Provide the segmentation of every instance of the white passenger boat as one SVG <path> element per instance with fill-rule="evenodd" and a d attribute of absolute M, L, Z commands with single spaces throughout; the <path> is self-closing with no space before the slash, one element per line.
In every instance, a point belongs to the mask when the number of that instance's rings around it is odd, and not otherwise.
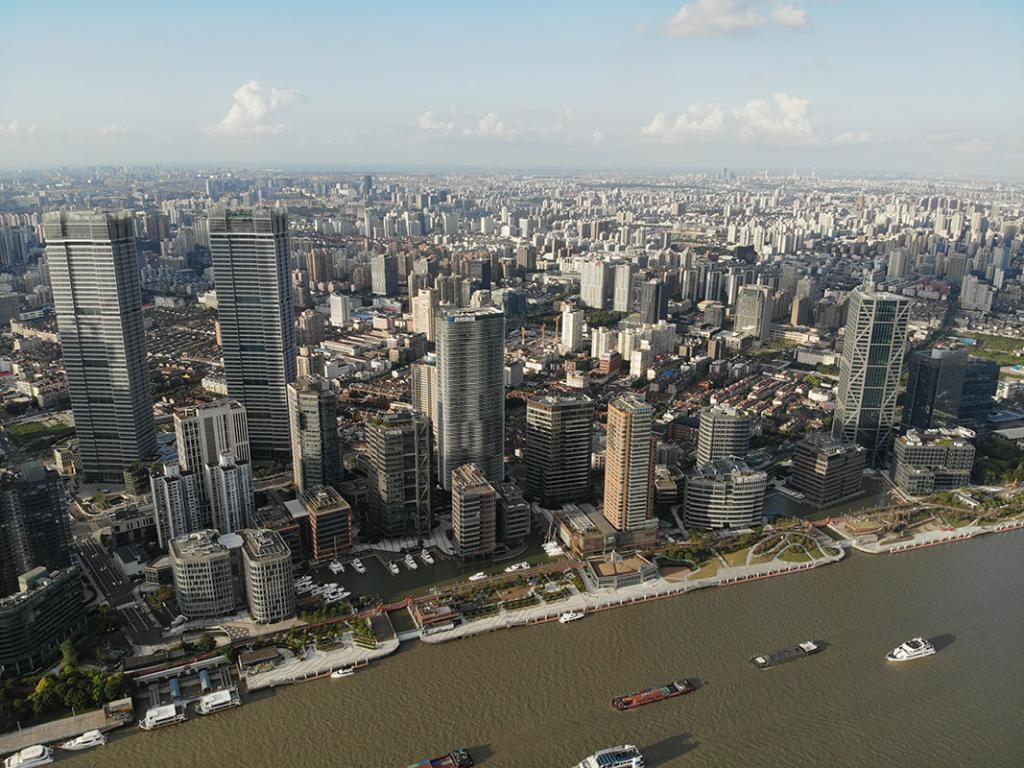
<path fill-rule="evenodd" d="M 933 645 L 928 641 L 922 638 L 918 637 L 907 641 L 891 651 L 885 656 L 886 660 L 894 662 L 902 662 L 914 660 L 932 655 L 937 652 Z"/>
<path fill-rule="evenodd" d="M 154 730 L 166 726 L 186 721 L 187 719 L 187 713 L 183 705 L 175 704 L 169 704 L 152 708 L 148 710 L 142 720 L 139 721 L 139 727 L 145 730 Z"/>
<path fill-rule="evenodd" d="M 334 671 L 330 674 L 332 679 L 339 679 L 351 676 L 355 674 L 355 668 L 350 666 L 351 667 L 344 667 Z"/>
<path fill-rule="evenodd" d="M 521 570 L 526 570 L 530 568 L 530 562 L 524 561 L 508 566 L 503 570 L 507 573 L 515 572 Z"/>
<path fill-rule="evenodd" d="M 403 561 L 407 568 L 411 570 L 417 570 L 418 566 L 412 554 L 406 554 Z"/>
<path fill-rule="evenodd" d="M 585 616 L 585 613 L 581 611 L 569 611 L 562 614 L 559 618 L 560 623 L 564 624 L 581 619 Z"/>
<path fill-rule="evenodd" d="M 354 558 L 351 562 L 353 569 L 359 574 L 365 574 L 367 571 L 366 567 L 364 566 L 359 558 Z"/>
<path fill-rule="evenodd" d="M 576 768 L 644 768 L 645 764 L 644 759 L 639 749 L 633 745 L 624 745 L 600 750 L 577 764 Z"/>
<path fill-rule="evenodd" d="M 39 766 L 47 765 L 53 763 L 53 750 L 44 745 L 34 745 L 25 748 L 5 759 L 4 764 L 4 768 L 32 768 Z"/>
<path fill-rule="evenodd" d="M 389 572 L 393 575 L 399 575 L 399 569 L 398 564 L 390 560 L 386 565 Z"/>
<path fill-rule="evenodd" d="M 334 574 L 343 573 L 345 569 L 342 563 L 336 559 L 335 559 L 330 562 L 329 566 L 329 570 Z"/>
<path fill-rule="evenodd" d="M 483 580 L 487 578 L 487 574 L 484 572 L 477 572 L 469 577 L 469 581 L 474 581 L 472 582 Z"/>
<path fill-rule="evenodd" d="M 100 730 L 90 730 L 73 739 L 65 742 L 59 745 L 61 749 L 71 751 L 81 751 L 106 744 L 106 737 Z"/>
<path fill-rule="evenodd" d="M 218 691 L 202 696 L 195 706 L 196 712 L 201 715 L 209 715 L 227 709 L 239 706 L 243 703 L 236 690 L 230 689 Z"/>
<path fill-rule="evenodd" d="M 423 563 L 427 565 L 432 565 L 435 561 L 428 549 L 424 548 L 420 552 L 419 556 Z"/>

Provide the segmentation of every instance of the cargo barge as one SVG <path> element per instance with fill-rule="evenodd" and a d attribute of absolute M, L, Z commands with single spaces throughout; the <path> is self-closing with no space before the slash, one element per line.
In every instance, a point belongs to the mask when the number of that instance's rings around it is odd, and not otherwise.
<path fill-rule="evenodd" d="M 638 707 L 691 693 L 697 689 L 697 685 L 693 680 L 685 679 L 662 686 L 648 689 L 613 698 L 611 702 L 613 708 L 620 711 L 632 710 Z"/>
<path fill-rule="evenodd" d="M 472 768 L 475 764 L 472 758 L 465 749 L 458 749 L 440 757 L 420 761 L 412 764 L 407 768 Z"/>
<path fill-rule="evenodd" d="M 751 663 L 760 669 L 767 669 L 771 667 L 811 655 L 821 651 L 822 647 L 818 644 L 812 641 L 805 641 L 796 646 L 761 656 L 751 658 Z"/>

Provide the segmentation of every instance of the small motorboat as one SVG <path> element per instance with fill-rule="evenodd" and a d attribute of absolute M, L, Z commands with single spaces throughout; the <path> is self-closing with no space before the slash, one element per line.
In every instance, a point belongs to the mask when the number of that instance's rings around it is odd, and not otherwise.
<path fill-rule="evenodd" d="M 105 735 L 100 730 L 90 730 L 73 739 L 65 742 L 59 745 L 61 749 L 71 751 L 80 751 L 99 746 L 105 745 L 107 740 Z"/>
<path fill-rule="evenodd" d="M 351 676 L 355 674 L 355 668 L 351 666 L 338 669 L 334 671 L 330 674 L 331 679 L 339 679 Z"/>

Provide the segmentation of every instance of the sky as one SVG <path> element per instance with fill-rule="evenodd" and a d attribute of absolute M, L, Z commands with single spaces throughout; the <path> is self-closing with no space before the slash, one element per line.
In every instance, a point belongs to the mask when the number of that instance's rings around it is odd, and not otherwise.
<path fill-rule="evenodd" d="M 1024 179 L 1024 44 L 1024 3 L 1019 0 L 557 0 L 508 2 L 417 0 L 244 2 L 1 0 L 0 5 L 0 166 L 7 169 L 64 166 L 157 164 L 282 166 L 673 170 L 764 167 Z"/>

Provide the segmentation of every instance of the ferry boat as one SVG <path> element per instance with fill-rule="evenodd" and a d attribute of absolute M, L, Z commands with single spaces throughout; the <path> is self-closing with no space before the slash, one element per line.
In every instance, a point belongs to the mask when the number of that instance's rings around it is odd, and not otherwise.
<path fill-rule="evenodd" d="M 696 684 L 688 679 L 676 681 L 663 686 L 652 688 L 613 698 L 611 704 L 616 710 L 623 711 L 634 709 L 638 707 L 691 693 L 697 689 Z"/>
<path fill-rule="evenodd" d="M 365 566 L 364 566 L 359 558 L 353 558 L 351 564 L 354 570 L 359 574 L 365 574 L 367 571 Z"/>
<path fill-rule="evenodd" d="M 330 674 L 331 679 L 339 679 L 347 677 L 354 675 L 356 670 L 353 666 L 349 666 L 338 669 L 334 671 Z"/>
<path fill-rule="evenodd" d="M 472 768 L 475 764 L 472 758 L 465 749 L 458 749 L 436 758 L 422 760 L 412 764 L 407 768 Z"/>
<path fill-rule="evenodd" d="M 187 718 L 187 712 L 183 706 L 176 704 L 169 704 L 156 707 L 149 709 L 143 719 L 139 721 L 139 727 L 145 730 L 152 730 L 177 723 L 184 722 Z"/>
<path fill-rule="evenodd" d="M 218 691 L 204 695 L 200 698 L 195 707 L 196 712 L 201 715 L 209 715 L 227 709 L 240 706 L 242 702 L 236 690 L 229 689 Z"/>
<path fill-rule="evenodd" d="M 585 613 L 581 611 L 572 611 L 572 610 L 562 614 L 559 618 L 560 623 L 564 624 L 581 619 L 585 616 Z"/>
<path fill-rule="evenodd" d="M 890 652 L 885 657 L 887 661 L 898 662 L 910 661 L 932 655 L 937 651 L 930 642 L 920 637 L 917 637 L 905 642 Z"/>
<path fill-rule="evenodd" d="M 53 763 L 53 753 L 52 749 L 44 745 L 34 745 L 25 748 L 5 759 L 4 764 L 4 768 L 32 768 Z"/>
<path fill-rule="evenodd" d="M 468 580 L 474 582 L 483 580 L 487 578 L 487 574 L 484 572 L 478 572 L 470 576 Z"/>
<path fill-rule="evenodd" d="M 515 572 L 521 570 L 526 570 L 530 568 L 530 562 L 524 561 L 509 566 L 504 569 L 505 573 L 510 573 Z"/>
<path fill-rule="evenodd" d="M 395 562 L 389 561 L 386 566 L 389 572 L 393 575 L 398 575 L 400 571 L 399 567 Z"/>
<path fill-rule="evenodd" d="M 418 565 L 412 555 L 413 554 L 406 554 L 403 561 L 406 566 L 411 570 L 418 570 Z"/>
<path fill-rule="evenodd" d="M 81 751 L 106 744 L 106 737 L 100 730 L 90 730 L 73 739 L 65 742 L 59 745 L 61 749 L 71 751 Z"/>
<path fill-rule="evenodd" d="M 644 759 L 639 749 L 634 745 L 623 745 L 619 746 L 603 749 L 589 756 L 575 766 L 575 768 L 645 768 Z"/>
<path fill-rule="evenodd" d="M 793 647 L 765 655 L 751 658 L 751 663 L 760 669 L 767 669 L 774 666 L 808 656 L 821 651 L 823 647 L 812 641 L 804 641 Z"/>
<path fill-rule="evenodd" d="M 428 549 L 423 548 L 419 554 L 419 556 L 423 563 L 427 565 L 432 565 L 435 561 Z"/>
<path fill-rule="evenodd" d="M 343 573 L 345 569 L 342 563 L 336 559 L 335 559 L 330 562 L 329 566 L 329 570 L 334 574 Z"/>

